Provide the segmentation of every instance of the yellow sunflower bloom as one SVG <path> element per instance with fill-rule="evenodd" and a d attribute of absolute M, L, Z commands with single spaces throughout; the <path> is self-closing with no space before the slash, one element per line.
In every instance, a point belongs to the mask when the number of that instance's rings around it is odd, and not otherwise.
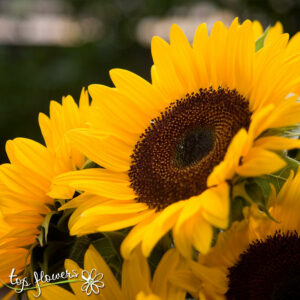
<path fill-rule="evenodd" d="M 266 45 L 270 44 L 280 37 L 284 32 L 283 31 L 283 27 L 281 23 L 279 22 L 275 22 L 277 23 L 273 26 L 269 28 L 267 37 L 266 38 L 264 44 Z M 300 52 L 300 32 L 299 32 L 296 34 L 290 39 L 286 49 L 287 53 L 287 54 L 292 55 Z M 254 20 L 253 25 L 254 35 L 254 39 L 257 40 L 263 33 L 263 28 L 259 22 Z"/>
<path fill-rule="evenodd" d="M 94 247 L 90 246 L 85 255 L 84 260 L 84 270 L 89 271 L 96 268 L 97 273 L 102 273 L 104 286 L 97 295 L 92 292 L 89 296 L 81 290 L 82 282 L 70 283 L 73 293 L 56 285 L 42 288 L 39 299 L 43 300 L 62 299 L 91 299 L 114 300 L 184 300 L 186 293 L 183 289 L 176 287 L 173 283 L 169 281 L 169 276 L 178 269 L 184 268 L 184 262 L 178 253 L 175 249 L 169 250 L 162 258 L 156 269 L 152 279 L 151 278 L 150 269 L 147 261 L 138 248 L 130 255 L 129 259 L 124 261 L 122 268 L 122 282 L 120 286 L 117 280 L 104 260 Z M 69 271 L 73 270 L 82 275 L 82 270 L 76 263 L 71 260 L 65 260 L 65 268 Z M 35 299 L 36 291 L 30 291 L 28 294 L 30 300 Z"/>
<path fill-rule="evenodd" d="M 181 286 L 186 288 L 196 296 L 199 295 L 200 300 L 217 300 L 232 299 L 236 300 L 277 299 L 299 299 L 300 294 L 299 281 L 300 259 L 300 191 L 299 187 L 300 181 L 300 171 L 293 179 L 293 172 L 277 196 L 274 189 L 272 189 L 269 212 L 277 222 L 270 219 L 255 206 L 247 210 L 245 219 L 240 222 L 235 222 L 231 228 L 227 231 L 220 233 L 216 244 L 207 255 L 200 255 L 198 263 L 190 262 L 193 276 L 193 285 L 190 279 L 192 275 L 187 271 L 180 272 Z"/>
<path fill-rule="evenodd" d="M 19 138 L 7 142 L 6 150 L 10 163 L 0 165 L 0 279 L 6 282 L 13 267 L 18 274 L 22 271 L 28 262 L 28 250 L 35 240 L 39 232 L 38 228 L 43 222 L 44 218 L 50 211 L 49 206 L 54 205 L 54 199 L 47 195 L 53 179 L 59 174 L 81 167 L 85 160 L 84 156 L 72 147 L 65 134 L 70 129 L 85 126 L 88 103 L 88 93 L 83 90 L 81 96 L 79 109 L 71 96 L 64 98 L 61 105 L 53 101 L 50 106 L 50 118 L 40 113 L 39 122 L 47 147 L 29 139 Z M 60 193 L 67 197 L 72 197 L 74 190 L 69 188 L 61 188 Z"/>
<path fill-rule="evenodd" d="M 93 232 L 117 230 L 126 227 L 135 226 L 122 244 L 122 254 L 126 258 L 135 247 L 141 243 L 143 255 L 148 256 L 161 237 L 171 230 L 177 248 L 186 256 L 192 255 L 192 247 L 205 254 L 210 249 L 213 233 L 213 226 L 224 229 L 228 227 L 230 188 L 228 182 L 236 175 L 248 177 L 263 175 L 277 171 L 285 166 L 285 162 L 273 151 L 299 147 L 299 141 L 279 136 L 260 137 L 267 129 L 288 126 L 300 122 L 300 105 L 297 101 L 296 91 L 300 81 L 300 56 L 289 52 L 288 34 L 273 35 L 272 39 L 259 51 L 255 51 L 255 25 L 248 20 L 240 25 L 236 19 L 228 29 L 219 21 L 214 26 L 209 36 L 204 23 L 197 28 L 192 47 L 178 25 L 172 25 L 169 44 L 157 36 L 153 38 L 151 47 L 154 64 L 151 71 L 152 84 L 126 70 L 114 69 L 109 72 L 115 88 L 111 88 L 101 85 L 90 85 L 89 90 L 93 100 L 93 110 L 90 128 L 69 131 L 68 136 L 76 148 L 103 168 L 85 170 L 63 174 L 54 181 L 53 190 L 62 186 L 70 186 L 85 193 L 69 202 L 64 208 L 78 207 L 69 222 L 71 234 L 82 235 Z"/>

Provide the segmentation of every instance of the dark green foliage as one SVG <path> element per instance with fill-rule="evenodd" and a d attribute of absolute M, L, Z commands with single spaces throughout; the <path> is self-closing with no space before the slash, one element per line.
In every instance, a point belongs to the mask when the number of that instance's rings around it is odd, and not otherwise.
<path fill-rule="evenodd" d="M 99 83 L 111 85 L 108 74 L 109 69 L 116 67 L 126 68 L 149 79 L 151 62 L 150 51 L 137 44 L 135 33 L 137 23 L 143 18 L 149 16 L 161 17 L 170 14 L 178 6 L 188 5 L 203 1 L 189 0 L 151 0 L 137 1 L 127 0 L 123 1 L 115 0 L 59 0 L 59 2 L 66 3 L 71 7 L 67 14 L 77 18 L 84 16 L 90 16 L 100 19 L 104 25 L 104 33 L 100 40 L 75 47 L 15 46 L 0 45 L 0 163 L 7 161 L 4 146 L 6 140 L 21 136 L 31 138 L 41 142 L 42 138 L 38 126 L 37 118 L 39 112 L 49 113 L 49 101 L 53 99 L 59 101 L 63 95 L 72 94 L 77 101 L 82 87 L 94 83 Z M 243 20 L 246 18 L 264 20 L 264 26 L 273 25 L 276 20 L 280 20 L 283 24 L 286 31 L 293 35 L 299 28 L 300 1 L 272 1 L 246 0 L 236 1 L 214 0 L 216 5 L 231 10 Z M 18 15 L 22 15 L 22 11 L 18 11 Z"/>
<path fill-rule="evenodd" d="M 286 166 L 282 169 L 276 173 L 253 178 L 239 178 L 237 182 L 235 182 L 232 188 L 231 197 L 231 222 L 243 219 L 243 208 L 252 204 L 252 203 L 256 203 L 260 210 L 264 211 L 269 217 L 275 221 L 269 213 L 268 210 L 268 202 L 271 191 L 271 184 L 275 189 L 276 193 L 278 193 L 287 179 L 290 175 L 292 170 L 294 174 L 298 171 L 299 164 L 297 161 L 289 157 L 284 153 L 280 153 L 280 157 L 286 161 Z"/>

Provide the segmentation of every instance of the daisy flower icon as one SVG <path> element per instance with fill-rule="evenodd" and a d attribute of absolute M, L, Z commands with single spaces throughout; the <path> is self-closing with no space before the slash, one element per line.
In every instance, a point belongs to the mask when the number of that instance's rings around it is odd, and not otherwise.
<path fill-rule="evenodd" d="M 92 291 L 95 295 L 99 294 L 101 288 L 104 288 L 105 285 L 104 284 L 101 280 L 102 280 L 104 275 L 101 273 L 97 273 L 96 269 L 92 269 L 89 273 L 87 270 L 83 270 L 81 275 L 83 280 L 85 281 L 82 286 L 81 289 L 82 292 L 86 292 L 87 296 L 91 295 Z"/>

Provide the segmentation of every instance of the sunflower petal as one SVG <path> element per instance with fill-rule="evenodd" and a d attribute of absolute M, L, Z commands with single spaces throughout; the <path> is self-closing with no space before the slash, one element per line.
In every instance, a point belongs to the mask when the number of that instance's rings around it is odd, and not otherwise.
<path fill-rule="evenodd" d="M 255 147 L 250 150 L 248 154 L 244 159 L 242 165 L 237 168 L 237 173 L 242 176 L 258 176 L 275 172 L 283 168 L 286 164 L 284 160 L 280 158 L 277 154 L 274 153 L 261 148 Z"/>

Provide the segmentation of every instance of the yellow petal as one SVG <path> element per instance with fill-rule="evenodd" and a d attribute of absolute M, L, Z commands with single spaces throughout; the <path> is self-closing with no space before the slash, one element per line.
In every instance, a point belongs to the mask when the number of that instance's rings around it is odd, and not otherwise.
<path fill-rule="evenodd" d="M 223 162 L 216 166 L 213 171 L 209 176 L 207 180 L 207 184 L 209 187 L 212 186 L 217 185 L 223 182 L 228 179 L 232 179 L 234 175 L 239 162 L 240 158 L 246 150 L 249 145 L 249 138 L 246 130 L 242 128 L 234 137 L 230 144 L 228 148 L 225 156 Z"/>
<path fill-rule="evenodd" d="M 168 102 L 157 90 L 155 90 L 151 84 L 142 78 L 135 74 L 129 71 L 121 69 L 111 69 L 110 72 L 110 76 L 113 82 L 119 91 L 121 93 L 128 96 L 138 106 L 152 119 L 158 115 L 162 109 L 164 109 Z"/>
<path fill-rule="evenodd" d="M 108 266 L 104 260 L 95 248 L 91 245 L 87 251 L 84 258 L 84 269 L 90 272 L 94 267 L 98 273 L 102 273 L 104 275 L 102 280 L 104 284 L 104 288 L 100 290 L 98 297 L 102 294 L 102 299 L 108 300 L 112 299 L 116 299 L 125 300 L 122 293 L 119 285 L 116 279 Z"/>
<path fill-rule="evenodd" d="M 122 229 L 128 227 L 133 226 L 141 222 L 149 216 L 153 214 L 152 210 L 148 210 L 140 212 L 128 214 L 122 213 L 124 214 L 111 214 L 101 215 L 100 220 L 98 215 L 85 217 L 84 215 L 80 215 L 78 218 L 70 220 L 70 230 L 72 235 L 83 235 L 88 233 L 99 232 L 112 231 Z"/>
<path fill-rule="evenodd" d="M 40 128 L 45 142 L 47 146 L 47 148 L 55 150 L 54 149 L 53 138 L 50 118 L 41 112 L 38 117 L 39 123 Z"/>
<path fill-rule="evenodd" d="M 58 185 L 66 186 L 70 186 L 80 191 L 85 191 L 89 193 L 94 193 L 98 195 L 103 196 L 114 199 L 126 200 L 133 199 L 136 197 L 133 190 L 128 186 L 129 184 L 126 179 L 127 175 L 123 173 L 118 173 L 103 169 L 87 169 L 83 170 L 65 173 L 55 178 L 53 182 L 53 186 Z"/>
<path fill-rule="evenodd" d="M 229 29 L 228 28 L 228 33 L 226 42 L 226 46 L 224 50 L 224 72 L 223 76 L 224 76 L 223 80 L 224 86 L 227 86 L 232 89 L 236 88 L 236 65 L 238 58 L 238 52 L 237 54 L 239 43 L 239 39 L 238 35 L 240 26 L 238 22 L 238 18 L 235 18 L 232 23 Z"/>
<path fill-rule="evenodd" d="M 201 23 L 197 28 L 194 39 L 193 44 L 193 50 L 199 76 L 199 80 L 198 87 L 206 88 L 209 87 L 209 81 L 207 68 L 206 63 L 208 52 L 208 42 L 209 40 L 208 35 L 207 28 L 205 23 Z"/>
<path fill-rule="evenodd" d="M 0 166 L 0 174 L 1 182 L 5 185 L 7 189 L 12 191 L 19 195 L 23 195 L 24 198 L 40 201 L 44 198 L 45 191 L 38 186 L 37 182 L 32 182 L 32 179 L 27 177 L 28 176 L 23 177 L 22 174 L 23 169 L 15 165 L 9 164 L 4 164 Z"/>
<path fill-rule="evenodd" d="M 236 81 L 236 87 L 241 94 L 247 97 L 252 88 L 254 62 L 255 44 L 254 40 L 253 35 L 252 23 L 247 19 L 241 26 L 237 36 L 238 40 L 238 45 L 236 61 L 235 67 L 236 77 L 235 75 Z"/>
<path fill-rule="evenodd" d="M 66 259 L 64 264 L 65 268 L 65 270 L 69 272 L 72 276 L 76 272 L 78 275 L 77 279 L 81 279 L 82 270 L 78 265 L 77 263 L 69 259 Z M 76 297 L 81 296 L 82 296 L 83 299 L 85 295 L 81 290 L 82 282 L 71 282 L 70 285 L 73 292 L 75 293 Z M 89 269 L 87 269 L 87 271 L 92 271 Z M 75 279 L 74 277 L 73 279 Z"/>
<path fill-rule="evenodd" d="M 151 281 L 151 276 L 150 271 L 147 260 L 142 254 L 140 248 L 137 248 L 131 255 L 129 258 L 124 261 L 122 268 L 122 290 L 124 294 L 126 300 L 134 300 L 137 294 L 142 291 L 148 294 L 151 293 L 150 283 Z"/>
<path fill-rule="evenodd" d="M 36 142 L 32 140 L 23 138 L 17 138 L 12 141 L 11 140 L 7 142 L 6 147 L 7 154 L 11 162 L 11 163 L 23 166 L 39 175 L 39 176 L 48 180 L 50 180 L 54 177 L 53 170 L 53 158 L 47 149 L 47 148 Z"/>
<path fill-rule="evenodd" d="M 144 235 L 142 243 L 142 250 L 143 254 L 147 257 L 149 256 L 153 248 L 160 238 L 164 235 L 172 228 L 176 221 L 178 217 L 180 212 L 185 205 L 185 201 L 180 201 L 175 203 L 174 203 L 161 211 L 161 212 L 155 219 L 148 227 Z"/>
<path fill-rule="evenodd" d="M 255 146 L 267 149 L 274 150 L 287 150 L 295 148 L 300 148 L 300 140 L 291 139 L 283 137 L 277 136 L 272 136 L 268 137 L 264 137 L 260 138 L 255 142 Z"/>
<path fill-rule="evenodd" d="M 106 201 L 109 199 L 92 194 L 84 193 L 80 195 L 67 202 L 67 203 L 60 207 L 59 210 L 63 210 L 72 208 L 83 207 L 84 205 L 84 208 L 89 207 L 96 205 L 96 203 L 99 204 L 104 201 Z"/>
<path fill-rule="evenodd" d="M 255 147 L 250 150 L 248 154 L 244 159 L 242 165 L 237 168 L 237 173 L 242 176 L 258 176 L 275 172 L 281 169 L 286 165 L 285 161 L 276 154 L 272 152 L 265 150 L 261 148 Z"/>
<path fill-rule="evenodd" d="M 193 244 L 194 246 L 200 253 L 205 254 L 210 250 L 211 244 L 213 236 L 213 229 L 211 225 L 206 220 L 199 218 L 195 224 L 193 228 Z"/>
<path fill-rule="evenodd" d="M 85 108 L 86 110 L 89 106 L 89 96 L 87 90 L 84 88 L 82 88 L 82 89 L 79 102 L 79 109 L 81 113 L 85 113 Z"/>
<path fill-rule="evenodd" d="M 211 84 L 213 88 L 218 88 L 219 85 L 222 85 L 224 76 L 223 77 L 224 69 L 224 52 L 218 49 L 224 49 L 226 42 L 228 30 L 222 22 L 218 21 L 214 25 L 209 38 L 209 50 L 208 57 L 209 55 L 208 66 L 208 70 Z"/>
<path fill-rule="evenodd" d="M 93 99 L 93 104 L 99 108 L 99 115 L 109 124 L 113 127 L 121 127 L 125 128 L 128 132 L 141 134 L 149 124 L 150 120 L 145 114 L 142 109 L 138 107 L 127 97 L 120 93 L 117 89 L 108 87 L 103 85 L 94 84 L 89 86 L 89 91 Z M 97 121 L 101 123 L 101 119 Z"/>
<path fill-rule="evenodd" d="M 219 228 L 223 228 L 223 229 L 227 228 L 229 219 L 230 201 L 230 190 L 228 184 L 225 182 L 216 187 L 208 189 L 208 190 L 203 201 L 203 206 L 204 210 L 202 213 L 203 218 L 208 222 L 214 226 Z"/>
<path fill-rule="evenodd" d="M 154 63 L 157 75 L 159 79 L 157 82 L 159 85 L 159 87 L 164 93 L 170 102 L 175 99 L 179 99 L 186 94 L 183 87 L 181 82 L 176 73 L 175 67 L 172 61 L 171 56 L 170 47 L 165 41 L 160 38 L 155 36 L 152 40 L 151 45 L 151 50 Z"/>
<path fill-rule="evenodd" d="M 139 202 L 129 200 L 129 201 L 108 200 L 102 203 L 89 208 L 85 210 L 81 215 L 86 217 L 96 215 L 100 217 L 101 215 L 114 214 L 121 214 L 136 213 L 147 210 L 150 208 L 144 203 L 137 203 Z"/>
<path fill-rule="evenodd" d="M 160 296 L 162 300 L 163 299 L 172 299 L 168 297 L 171 289 L 176 289 L 175 285 L 176 283 L 169 279 L 176 271 L 179 266 L 180 261 L 180 257 L 179 252 L 174 249 L 169 249 L 164 255 L 160 261 L 156 269 L 153 277 L 152 286 L 152 290 L 155 294 Z M 183 260 L 182 263 L 186 263 Z"/>
<path fill-rule="evenodd" d="M 300 52 L 300 32 L 297 32 L 290 40 L 287 47 L 287 53 L 288 55 L 292 55 Z"/>
<path fill-rule="evenodd" d="M 193 240 L 193 234 L 194 226 L 196 222 L 196 218 L 191 218 L 179 226 L 176 224 L 172 231 L 173 235 L 174 242 L 179 252 L 186 258 L 190 259 L 192 258 L 193 250 L 192 246 Z"/>
<path fill-rule="evenodd" d="M 148 227 L 153 221 L 157 216 L 157 213 L 154 212 L 151 214 L 146 218 L 134 227 L 125 238 L 121 246 L 121 252 L 122 256 L 126 259 L 128 259 L 131 253 L 137 246 L 142 240 L 146 231 Z"/>
<path fill-rule="evenodd" d="M 161 298 L 153 294 L 149 294 L 147 295 L 143 292 L 139 292 L 136 297 L 136 300 L 162 300 Z"/>
<path fill-rule="evenodd" d="M 253 31 L 254 39 L 257 40 L 263 33 L 263 28 L 260 22 L 259 22 L 255 20 L 255 22 L 254 20 L 252 24 L 253 26 Z"/>
<path fill-rule="evenodd" d="M 38 290 L 32 291 L 28 291 L 27 295 L 30 300 L 40 299 L 41 300 L 61 299 L 68 300 L 73 300 L 78 299 L 77 296 L 68 291 L 67 290 L 56 285 L 52 285 L 54 286 L 50 286 L 42 288 L 41 289 L 41 297 L 40 295 L 37 299 L 38 292 L 39 294 Z"/>
<path fill-rule="evenodd" d="M 181 82 L 185 86 L 187 94 L 196 91 L 200 88 L 198 84 L 199 80 L 199 76 L 196 68 L 194 59 L 192 49 L 184 33 L 181 28 L 177 24 L 173 24 L 171 28 L 170 35 L 170 46 L 174 64 Z"/>
<path fill-rule="evenodd" d="M 116 137 L 111 135 L 107 136 L 99 136 L 94 134 L 87 129 L 82 128 L 69 131 L 67 135 L 68 135 L 74 146 L 88 158 L 92 161 L 96 162 L 97 164 L 110 170 L 123 172 L 128 170 L 130 166 L 130 156 L 132 153 L 132 147 L 120 139 Z"/>
<path fill-rule="evenodd" d="M 172 274 L 170 274 L 170 281 L 175 283 L 174 284 L 177 286 L 188 292 L 194 296 L 195 295 L 196 295 L 201 285 L 201 281 L 188 269 L 183 269 L 185 270 L 177 270 Z"/>
<path fill-rule="evenodd" d="M 67 97 L 63 98 L 62 102 L 63 114 L 65 123 L 65 127 L 66 131 L 70 129 L 80 127 L 80 119 L 79 110 L 77 105 L 74 100 L 72 96 L 68 95 Z"/>

